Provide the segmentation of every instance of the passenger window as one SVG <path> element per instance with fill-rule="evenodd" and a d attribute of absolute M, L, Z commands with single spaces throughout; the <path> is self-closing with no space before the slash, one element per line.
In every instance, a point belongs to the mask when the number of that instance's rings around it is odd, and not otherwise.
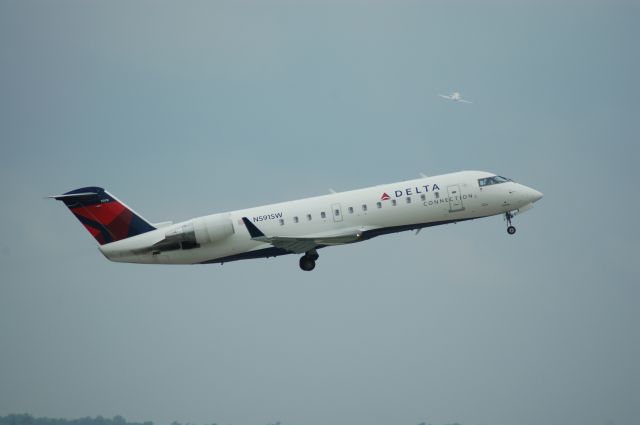
<path fill-rule="evenodd" d="M 392 206 L 396 206 L 397 203 L 395 199 L 391 200 L 391 202 Z"/>
<path fill-rule="evenodd" d="M 439 192 L 434 192 L 434 195 L 437 200 L 439 197 Z"/>
<path fill-rule="evenodd" d="M 296 216 L 293 217 L 293 222 L 296 223 L 298 223 L 299 222 L 299 218 Z"/>
<path fill-rule="evenodd" d="M 421 201 L 425 201 L 426 199 L 426 195 L 424 194 L 423 193 L 420 197 Z"/>
<path fill-rule="evenodd" d="M 335 209 L 334 211 L 334 215 L 337 217 L 338 216 L 340 216 L 340 211 L 339 209 Z"/>
<path fill-rule="evenodd" d="M 348 210 L 348 211 L 351 215 L 352 213 L 353 215 L 354 209 L 353 207 L 349 207 Z"/>
<path fill-rule="evenodd" d="M 325 219 L 326 218 L 326 214 L 325 212 L 321 212 L 321 218 Z"/>
<path fill-rule="evenodd" d="M 376 204 L 378 209 L 382 208 L 382 204 L 381 202 L 377 202 L 377 204 Z"/>
<path fill-rule="evenodd" d="M 367 205 L 365 204 L 362 205 L 362 210 L 366 212 L 367 210 Z"/>
<path fill-rule="evenodd" d="M 312 220 L 312 218 L 311 214 L 307 214 L 307 220 L 310 221 Z"/>
<path fill-rule="evenodd" d="M 406 197 L 406 203 L 409 204 L 411 203 L 411 197 Z"/>
<path fill-rule="evenodd" d="M 279 222 L 282 227 L 284 224 L 284 219 L 280 218 L 282 219 L 279 219 Z"/>

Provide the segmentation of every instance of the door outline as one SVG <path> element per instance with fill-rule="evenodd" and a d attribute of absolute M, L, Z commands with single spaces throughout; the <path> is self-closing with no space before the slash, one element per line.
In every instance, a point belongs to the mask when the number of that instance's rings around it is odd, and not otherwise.
<path fill-rule="evenodd" d="M 460 190 L 460 184 L 452 185 L 447 187 L 448 198 L 449 202 L 449 212 L 456 212 L 461 211 L 465 209 L 462 200 L 462 196 Z"/>
<path fill-rule="evenodd" d="M 335 203 L 331 205 L 331 211 L 334 223 L 335 222 L 339 222 L 343 221 L 343 217 L 342 213 L 341 204 L 339 203 Z"/>

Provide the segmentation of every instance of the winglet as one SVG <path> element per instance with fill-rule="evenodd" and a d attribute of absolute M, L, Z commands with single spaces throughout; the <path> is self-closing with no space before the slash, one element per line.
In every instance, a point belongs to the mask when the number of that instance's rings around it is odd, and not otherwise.
<path fill-rule="evenodd" d="M 243 221 L 252 239 L 258 238 L 261 237 L 265 237 L 264 233 L 257 228 L 247 217 L 242 217 L 242 221 Z"/>

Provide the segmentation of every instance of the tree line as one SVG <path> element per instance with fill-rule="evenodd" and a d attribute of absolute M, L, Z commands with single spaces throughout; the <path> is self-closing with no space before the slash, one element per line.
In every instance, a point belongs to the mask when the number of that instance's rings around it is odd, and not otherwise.
<path fill-rule="evenodd" d="M 66 419 L 42 417 L 36 418 L 29 414 L 11 414 L 4 417 L 0 416 L 0 425 L 153 425 L 153 422 L 149 421 L 143 422 L 128 422 L 126 419 L 119 415 L 115 416 L 112 418 L 105 418 L 101 416 L 97 416 L 94 418 L 88 417 L 76 419 Z"/>
<path fill-rule="evenodd" d="M 123 417 L 119 415 L 109 418 L 105 418 L 101 416 L 80 418 L 78 419 L 65 419 L 42 417 L 36 418 L 29 414 L 12 414 L 5 416 L 0 416 L 0 425 L 154 425 L 153 421 L 137 422 L 129 422 Z M 182 423 L 175 421 L 170 425 L 183 425 Z M 268 425 L 281 425 L 280 422 L 268 423 Z M 424 422 L 417 425 L 431 425 Z M 191 423 L 187 423 L 184 425 L 196 425 Z M 447 425 L 461 425 L 457 423 Z M 215 422 L 209 425 L 217 425 Z"/>

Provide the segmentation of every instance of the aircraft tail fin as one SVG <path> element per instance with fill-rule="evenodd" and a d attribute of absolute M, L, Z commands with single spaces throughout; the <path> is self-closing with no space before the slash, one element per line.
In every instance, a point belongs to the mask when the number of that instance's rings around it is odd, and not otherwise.
<path fill-rule="evenodd" d="M 98 242 L 100 245 L 124 239 L 154 230 L 155 227 L 101 187 L 84 187 L 59 195 L 49 197 L 63 202 Z"/>

